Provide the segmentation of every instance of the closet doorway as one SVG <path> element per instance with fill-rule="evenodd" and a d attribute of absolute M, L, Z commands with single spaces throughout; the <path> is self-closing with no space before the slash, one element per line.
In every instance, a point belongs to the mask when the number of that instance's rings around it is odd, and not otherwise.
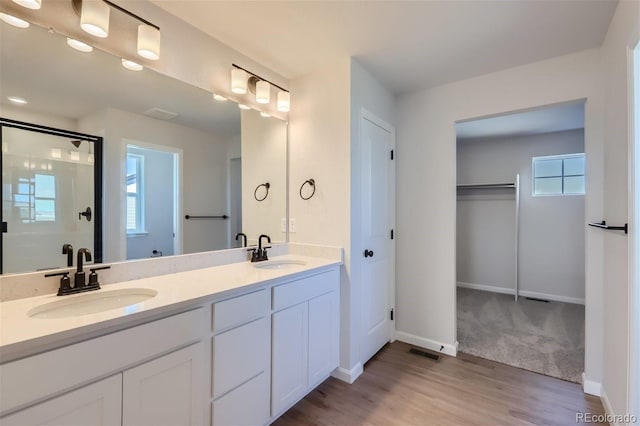
<path fill-rule="evenodd" d="M 457 141 L 457 316 L 459 351 L 578 383 L 584 370 L 585 278 L 585 195 L 584 102 L 578 102 L 456 123 Z"/>

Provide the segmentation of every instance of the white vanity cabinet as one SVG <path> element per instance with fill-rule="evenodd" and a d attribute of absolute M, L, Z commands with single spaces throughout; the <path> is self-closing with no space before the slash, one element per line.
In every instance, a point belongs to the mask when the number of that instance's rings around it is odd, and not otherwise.
<path fill-rule="evenodd" d="M 51 426 L 57 425 L 76 426 L 94 425 L 99 426 L 115 426 L 121 424 L 122 385 L 122 375 L 118 374 L 49 400 L 0 419 L 0 424 L 7 426 L 42 425 Z"/>
<path fill-rule="evenodd" d="M 266 288 L 257 291 L 215 303 L 213 309 L 212 365 L 213 363 L 211 416 L 213 425 L 259 425 L 267 423 L 269 416 L 270 345 L 269 294 Z"/>
<path fill-rule="evenodd" d="M 197 343 L 148 362 L 124 372 L 122 390 L 122 426 L 129 426 L 147 425 L 151 426 L 170 425 L 200 425 L 204 423 L 203 385 L 205 382 L 202 373 L 204 354 L 202 343 Z"/>
<path fill-rule="evenodd" d="M 271 416 L 278 416 L 330 375 L 339 364 L 339 269 L 335 269 L 288 283 L 273 287 L 272 292 L 272 353 Z"/>
<path fill-rule="evenodd" d="M 199 425 L 204 424 L 205 410 L 204 351 L 202 341 L 205 321 L 204 309 L 196 309 L 180 314 L 0 365 L 0 425 L 44 424 L 49 425 Z"/>

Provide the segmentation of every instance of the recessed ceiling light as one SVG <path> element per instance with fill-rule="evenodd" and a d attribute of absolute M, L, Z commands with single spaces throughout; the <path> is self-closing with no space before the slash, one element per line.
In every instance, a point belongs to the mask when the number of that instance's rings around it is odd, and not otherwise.
<path fill-rule="evenodd" d="M 252 108 L 244 104 L 238 104 L 239 109 L 248 110 Z"/>
<path fill-rule="evenodd" d="M 71 38 L 67 37 L 67 44 L 74 49 L 83 52 L 87 53 L 92 51 L 93 47 L 81 41 Z"/>
<path fill-rule="evenodd" d="M 28 102 L 24 99 L 19 97 L 13 96 L 8 96 L 7 99 L 13 103 L 21 105 L 27 104 Z"/>
<path fill-rule="evenodd" d="M 9 15 L 4 13 L 0 13 L 0 19 L 6 23 L 18 28 L 27 28 L 30 26 L 29 22 L 11 15 Z"/>
<path fill-rule="evenodd" d="M 36 10 L 41 8 L 41 0 L 13 0 L 15 3 L 29 9 L 32 9 Z"/>
<path fill-rule="evenodd" d="M 213 93 L 213 98 L 217 101 L 227 101 L 227 98 L 221 95 Z"/>
<path fill-rule="evenodd" d="M 126 68 L 133 71 L 141 71 L 143 68 L 143 66 L 133 61 L 122 58 L 122 65 Z"/>

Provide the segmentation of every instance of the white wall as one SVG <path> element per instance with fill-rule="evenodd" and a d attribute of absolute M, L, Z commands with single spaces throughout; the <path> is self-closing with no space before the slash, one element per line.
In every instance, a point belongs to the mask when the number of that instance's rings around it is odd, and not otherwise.
<path fill-rule="evenodd" d="M 281 229 L 281 222 L 286 219 L 287 163 L 287 123 L 275 118 L 263 118 L 256 110 L 243 110 L 241 117 L 241 139 L 242 183 L 242 232 L 246 234 L 250 244 L 257 244 L 258 235 L 264 234 L 270 236 L 272 242 L 286 242 L 286 229 Z M 268 182 L 270 186 L 267 194 L 264 187 L 260 188 L 256 194 L 259 199 L 266 197 L 263 201 L 257 201 L 253 195 L 257 186 Z"/>
<path fill-rule="evenodd" d="M 557 103 L 585 99 L 585 151 L 590 160 L 586 178 L 591 192 L 584 198 L 587 221 L 602 220 L 602 164 L 603 126 L 602 93 L 599 83 L 600 51 L 592 49 L 401 96 L 397 100 L 398 131 L 397 182 L 397 314 L 396 329 L 431 344 L 456 345 L 455 253 L 456 207 L 456 150 L 455 121 L 464 120 Z M 602 233 L 589 228 L 586 232 L 586 379 L 599 383 L 602 378 Z"/>
<path fill-rule="evenodd" d="M 172 123 L 153 119 L 143 116 L 115 109 L 107 110 L 80 120 L 79 126 L 84 132 L 104 135 L 104 174 L 103 178 L 104 220 L 103 230 L 104 240 L 104 262 L 120 261 L 126 259 L 125 214 L 126 209 L 124 191 L 126 144 L 137 144 L 143 146 L 147 144 L 177 148 L 183 150 L 182 161 L 183 176 L 182 185 L 183 203 L 181 218 L 186 214 L 197 215 L 213 215 L 224 214 L 228 210 L 227 181 L 228 170 L 227 157 L 228 148 L 224 140 L 218 140 L 215 135 Z M 190 253 L 227 248 L 228 232 L 228 222 L 221 220 L 181 220 L 183 233 L 183 253 Z"/>
<path fill-rule="evenodd" d="M 174 210 L 175 200 L 173 188 L 174 184 L 174 155 L 169 152 L 129 147 L 126 154 L 140 155 L 143 159 L 142 185 L 144 198 L 145 220 L 144 233 L 136 234 L 127 234 L 126 248 L 127 252 L 127 259 L 138 259 L 152 257 L 154 250 L 160 251 L 163 256 L 169 256 L 174 254 Z"/>
<path fill-rule="evenodd" d="M 516 173 L 520 173 L 520 197 L 519 290 L 536 294 L 531 296 L 584 304 L 585 240 L 584 196 L 578 195 L 533 197 L 532 192 L 532 157 L 584 152 L 584 129 L 527 136 L 457 140 L 457 184 L 514 182 Z M 502 191 L 458 192 L 457 213 L 457 282 L 495 287 L 500 291 L 514 290 L 515 259 L 515 195 L 513 190 Z"/>
<path fill-rule="evenodd" d="M 602 47 L 603 80 L 605 91 L 605 147 L 604 166 L 605 170 L 604 189 L 605 202 L 604 217 L 609 224 L 620 224 L 628 222 L 628 171 L 627 164 L 630 147 L 629 98 L 632 88 L 629 74 L 631 57 L 629 51 L 637 42 L 640 37 L 640 3 L 636 1 L 620 1 Z M 628 274 L 628 237 L 619 232 L 605 232 L 604 237 L 604 281 L 606 285 L 604 296 L 604 368 L 603 395 L 606 408 L 616 414 L 624 414 L 629 412 L 628 390 L 629 384 L 629 324 L 630 318 L 628 304 L 630 289 L 630 282 Z"/>
<path fill-rule="evenodd" d="M 77 125 L 77 120 L 72 119 L 39 112 L 31 110 L 28 106 L 19 107 L 5 104 L 0 104 L 0 115 L 1 117 L 30 123 L 72 131 L 76 131 Z"/>
<path fill-rule="evenodd" d="M 290 233 L 289 241 L 337 246 L 345 248 L 345 264 L 341 271 L 341 345 L 340 366 L 348 371 L 358 363 L 352 343 L 351 328 L 351 297 L 352 289 L 349 276 L 350 264 L 350 192 L 349 188 L 350 174 L 350 131 L 349 127 L 350 59 L 345 57 L 328 64 L 309 75 L 291 81 L 291 89 L 294 94 L 289 120 L 289 217 L 296 222 L 296 233 Z M 316 179 L 316 193 L 308 202 L 301 199 L 298 194 L 301 183 L 310 178 Z"/>

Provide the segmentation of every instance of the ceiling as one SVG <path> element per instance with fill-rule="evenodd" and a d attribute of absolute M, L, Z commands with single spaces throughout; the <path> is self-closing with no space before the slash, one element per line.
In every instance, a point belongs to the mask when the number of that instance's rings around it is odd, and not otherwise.
<path fill-rule="evenodd" d="M 496 1 L 478 0 L 382 1 L 276 1 L 150 0 L 155 4 L 289 79 L 301 77 L 339 57 L 353 56 L 395 94 L 439 85 L 586 49 L 601 46 L 618 0 L 530 0 Z"/>
<path fill-rule="evenodd" d="M 579 129 L 584 128 L 585 115 L 583 102 L 575 102 L 502 115 L 456 123 L 456 134 L 458 140 L 464 140 L 491 137 L 520 136 Z"/>

